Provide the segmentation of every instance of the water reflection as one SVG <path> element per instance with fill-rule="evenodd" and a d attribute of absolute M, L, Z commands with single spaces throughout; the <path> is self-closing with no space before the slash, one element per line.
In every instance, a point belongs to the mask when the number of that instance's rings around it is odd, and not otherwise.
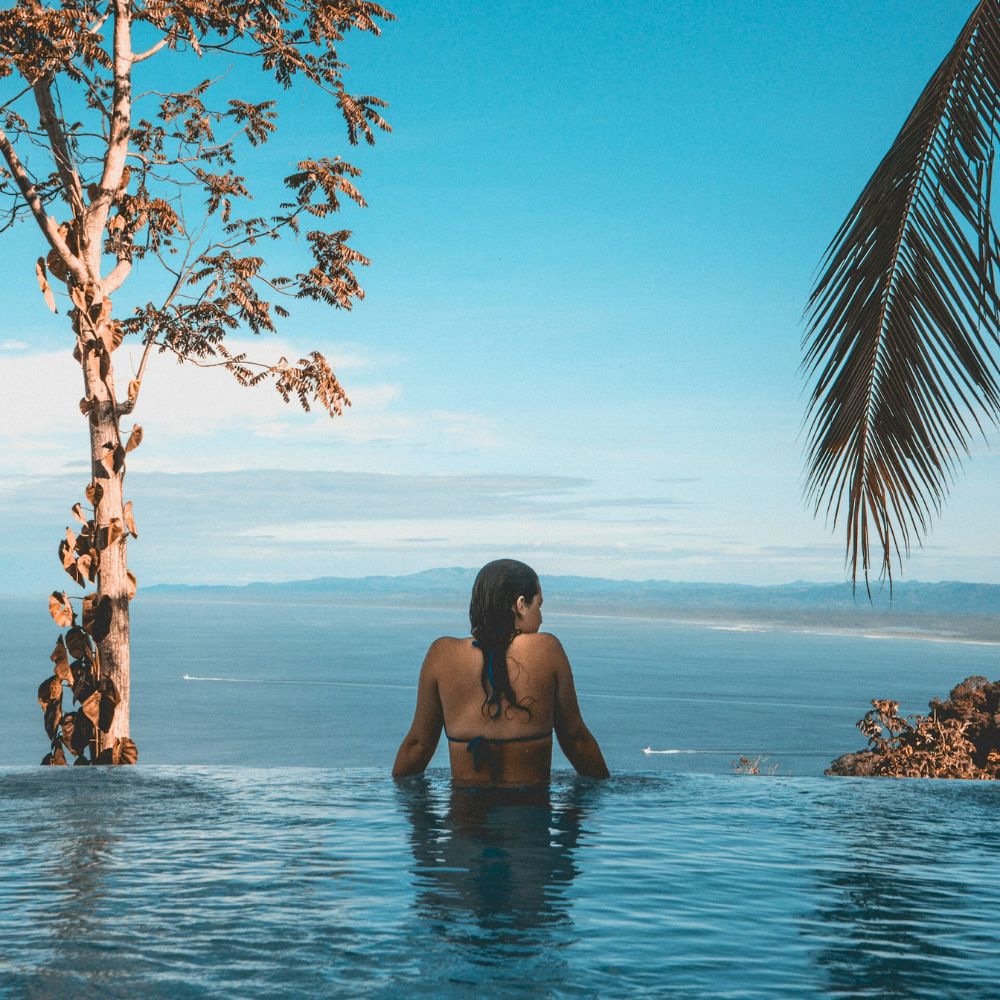
<path fill-rule="evenodd" d="M 828 851 L 817 860 L 816 910 L 806 927 L 806 937 L 817 937 L 821 943 L 815 962 L 826 971 L 830 993 L 862 997 L 973 996 L 982 988 L 984 965 L 1000 944 L 1000 935 L 986 916 L 995 910 L 993 879 L 997 870 L 995 823 L 1000 802 L 993 796 L 967 795 L 961 799 L 949 789 L 918 796 L 900 781 L 888 787 L 896 796 L 876 794 L 880 789 L 851 789 L 835 807 L 826 828 L 830 841 Z M 982 831 L 968 829 L 978 819 L 984 823 Z"/>
<path fill-rule="evenodd" d="M 551 964 L 553 944 L 571 940 L 571 885 L 579 873 L 577 855 L 584 832 L 584 821 L 596 790 L 591 783 L 579 782 L 551 791 L 503 792 L 442 790 L 421 777 L 399 785 L 401 807 L 411 823 L 412 875 L 416 891 L 413 906 L 421 927 L 443 943 L 462 946 L 462 960 L 477 966 L 504 963 L 516 955 L 520 962 L 544 955 Z"/>

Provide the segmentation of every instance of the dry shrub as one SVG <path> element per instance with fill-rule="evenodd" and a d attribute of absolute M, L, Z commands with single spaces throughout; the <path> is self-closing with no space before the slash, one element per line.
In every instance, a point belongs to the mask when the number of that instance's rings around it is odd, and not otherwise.
<path fill-rule="evenodd" d="M 845 755 L 833 763 L 827 774 L 995 780 L 1000 777 L 1000 684 L 979 676 L 968 678 L 954 688 L 945 702 L 935 698 L 930 703 L 930 715 L 912 715 L 904 718 L 899 715 L 899 705 L 896 701 L 873 699 L 872 709 L 856 724 L 868 740 L 869 750 L 860 753 Z"/>

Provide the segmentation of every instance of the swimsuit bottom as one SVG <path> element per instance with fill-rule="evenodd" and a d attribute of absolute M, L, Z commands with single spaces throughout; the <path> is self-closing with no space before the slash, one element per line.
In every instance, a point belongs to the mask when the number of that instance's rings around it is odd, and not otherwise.
<path fill-rule="evenodd" d="M 496 760 L 493 753 L 493 745 L 531 742 L 551 737 L 551 731 L 526 736 L 503 738 L 488 738 L 484 736 L 478 736 L 470 738 L 460 738 L 451 736 L 445 730 L 445 736 L 450 743 L 468 743 L 467 750 L 473 757 L 473 768 L 478 772 L 488 765 L 492 771 L 496 771 Z"/>

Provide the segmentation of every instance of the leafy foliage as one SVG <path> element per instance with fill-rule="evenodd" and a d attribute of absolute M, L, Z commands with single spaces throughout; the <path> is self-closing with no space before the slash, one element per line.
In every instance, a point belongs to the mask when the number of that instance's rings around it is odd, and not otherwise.
<path fill-rule="evenodd" d="M 270 75 L 281 92 L 301 83 L 327 98 L 353 146 L 389 131 L 383 99 L 350 90 L 339 50 L 349 31 L 378 35 L 393 14 L 370 0 L 66 0 L 52 6 L 37 0 L 19 0 L 0 12 L 0 86 L 7 86 L 0 112 L 0 232 L 32 218 L 47 245 L 34 264 L 37 285 L 47 307 L 56 313 L 64 300 L 85 385 L 79 411 L 88 420 L 92 477 L 58 548 L 59 563 L 78 588 L 97 587 L 81 598 L 56 590 L 48 600 L 52 618 L 67 632 L 53 654 L 54 671 L 38 691 L 51 750 L 44 763 L 65 764 L 65 749 L 80 763 L 134 763 L 137 751 L 127 735 L 129 663 L 128 608 L 137 584 L 126 563 L 126 538 L 138 536 L 131 503 L 122 494 L 127 457 L 143 442 L 142 427 L 121 428 L 121 418 L 136 410 L 150 352 L 168 352 L 182 362 L 226 368 L 244 387 L 270 382 L 283 399 L 338 415 L 351 403 L 325 356 L 314 350 L 298 360 L 261 363 L 229 350 L 224 341 L 235 329 L 271 334 L 299 299 L 348 310 L 364 295 L 356 272 L 370 260 L 350 245 L 351 231 L 333 219 L 347 203 L 362 209 L 366 203 L 356 184 L 361 170 L 325 149 L 302 150 L 274 205 L 266 209 L 241 164 L 272 139 L 279 126 L 279 101 L 225 93 L 228 69 L 238 62 Z M 159 273 L 163 292 L 118 317 L 111 298 L 140 264 Z M 142 359 L 123 400 L 117 397 L 113 356 L 128 336 L 143 344 Z M 303 252 L 283 274 L 270 266 L 264 247 L 285 238 Z M 153 87 L 134 88 L 137 68 L 148 62 Z M 64 715 L 62 705 L 66 686 L 79 707 Z M 177 89 L 155 86 L 164 79 L 191 84 Z M 157 75 L 158 60 L 168 60 L 171 73 Z"/>
<path fill-rule="evenodd" d="M 839 758 L 827 773 L 847 775 L 948 778 L 991 780 L 1000 778 L 1000 682 L 990 684 L 985 677 L 970 677 L 953 689 L 945 702 L 935 698 L 929 703 L 930 715 L 899 716 L 899 705 L 895 701 L 874 699 L 871 708 L 856 725 L 868 740 L 869 750 Z"/>
<path fill-rule="evenodd" d="M 51 765 L 66 765 L 64 748 L 77 758 L 77 763 L 135 763 L 139 754 L 131 739 L 119 737 L 110 742 L 101 738 L 111 730 L 120 698 L 111 676 L 102 676 L 99 645 L 107 636 L 112 616 L 112 603 L 109 597 L 91 593 L 81 598 L 68 596 L 65 592 L 53 592 L 49 601 L 50 612 L 56 624 L 69 630 L 65 636 L 58 635 L 51 657 L 54 673 L 40 684 L 38 696 L 51 749 L 41 763 Z M 68 528 L 66 538 L 60 547 L 60 557 L 66 570 L 82 587 L 87 585 L 91 566 L 99 566 L 101 551 L 117 541 L 118 536 L 109 529 L 96 530 L 94 520 L 89 519 L 76 537 Z M 63 703 L 65 688 L 69 689 L 78 710 L 63 714 Z M 81 601 L 81 622 L 73 606 L 72 601 Z M 82 504 L 75 504 L 73 512 L 82 511 Z M 79 568 L 85 560 L 87 572 Z M 115 525 L 115 533 L 123 530 Z"/>
<path fill-rule="evenodd" d="M 996 349 L 1000 332 L 1000 299 L 995 288 L 1000 243 L 991 216 L 993 174 L 1000 109 L 1000 0 L 980 0 L 954 45 L 925 88 L 895 140 L 830 243 L 809 302 L 804 369 L 814 381 L 808 413 L 808 499 L 835 524 L 846 521 L 847 562 L 855 582 L 861 572 L 867 584 L 874 560 L 891 585 L 893 564 L 924 538 L 946 495 L 955 472 L 984 416 L 994 421 L 1000 413 L 1000 368 Z"/>

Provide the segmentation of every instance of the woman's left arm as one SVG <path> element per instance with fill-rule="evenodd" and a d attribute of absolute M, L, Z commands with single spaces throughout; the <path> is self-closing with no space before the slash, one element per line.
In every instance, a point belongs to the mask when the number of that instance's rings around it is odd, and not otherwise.
<path fill-rule="evenodd" d="M 439 655 L 441 639 L 431 645 L 422 667 L 418 683 L 417 702 L 412 724 L 398 750 L 392 772 L 393 777 L 397 778 L 422 773 L 432 758 L 437 747 L 443 725 L 443 714 L 438 687 L 435 662 Z"/>

